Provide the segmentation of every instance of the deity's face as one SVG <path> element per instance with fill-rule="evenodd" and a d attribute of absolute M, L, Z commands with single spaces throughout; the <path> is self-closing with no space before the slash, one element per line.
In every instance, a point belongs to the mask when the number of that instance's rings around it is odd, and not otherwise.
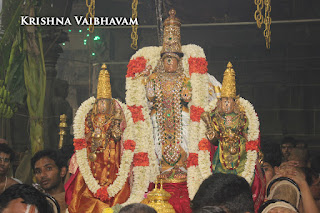
<path fill-rule="evenodd" d="M 178 59 L 174 57 L 170 56 L 166 56 L 168 57 L 163 58 L 163 62 L 165 71 L 169 73 L 173 73 L 177 71 L 178 65 Z"/>
<path fill-rule="evenodd" d="M 227 114 L 233 112 L 235 107 L 235 100 L 234 98 L 230 98 L 224 97 L 222 98 L 221 99 L 221 106 L 222 112 L 227 113 Z"/>
<path fill-rule="evenodd" d="M 103 114 L 110 113 L 112 101 L 111 99 L 99 99 L 96 104 L 96 113 L 99 114 Z"/>

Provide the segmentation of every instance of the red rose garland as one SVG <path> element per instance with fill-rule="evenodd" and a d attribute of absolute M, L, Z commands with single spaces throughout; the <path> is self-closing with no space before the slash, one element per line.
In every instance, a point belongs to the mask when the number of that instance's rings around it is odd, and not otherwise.
<path fill-rule="evenodd" d="M 131 140 L 126 140 L 124 143 L 124 149 L 127 150 L 131 150 L 133 152 L 135 149 L 136 144 L 135 141 Z"/>
<path fill-rule="evenodd" d="M 201 107 L 197 107 L 193 105 L 190 108 L 190 117 L 193 122 L 200 122 L 200 117 L 201 115 L 204 111 L 205 110 Z"/>
<path fill-rule="evenodd" d="M 189 156 L 187 162 L 187 168 L 191 167 L 192 166 L 198 166 L 198 154 L 196 153 L 189 153 Z"/>
<path fill-rule="evenodd" d="M 102 201 L 106 201 L 110 198 L 109 197 L 107 190 L 107 186 L 104 186 L 97 190 L 97 192 L 94 196 Z"/>
<path fill-rule="evenodd" d="M 132 115 L 133 122 L 135 123 L 139 121 L 144 121 L 144 119 L 145 121 L 144 116 L 142 112 L 142 108 L 144 107 L 140 106 L 132 105 L 134 106 L 128 106 L 128 108 L 130 111 Z"/>
<path fill-rule="evenodd" d="M 254 150 L 258 152 L 259 150 L 260 141 L 258 137 L 258 139 L 253 141 L 248 141 L 246 144 L 246 151 L 248 152 L 250 150 L 254 151 L 252 150 Z"/>
<path fill-rule="evenodd" d="M 147 61 L 144 57 L 137 57 L 137 58 L 130 60 L 127 66 L 128 70 L 127 68 L 127 73 L 126 77 L 135 77 L 135 74 L 138 73 L 142 72 L 145 69 Z"/>
<path fill-rule="evenodd" d="M 200 58 L 202 57 L 197 58 L 195 57 L 191 57 L 188 59 L 189 67 L 189 71 L 190 77 L 192 73 L 196 73 L 203 74 L 207 73 L 208 69 L 207 68 L 208 64 L 205 58 Z"/>
<path fill-rule="evenodd" d="M 133 162 L 134 166 L 149 166 L 149 160 L 148 153 L 144 152 L 138 152 L 140 153 L 135 153 L 134 156 Z"/>
<path fill-rule="evenodd" d="M 199 150 L 204 151 L 210 151 L 210 144 L 209 140 L 208 140 L 204 138 L 199 142 L 198 146 L 199 148 Z"/>
<path fill-rule="evenodd" d="M 87 143 L 86 143 L 85 139 L 73 139 L 74 144 L 73 142 L 74 148 L 76 150 L 80 150 L 87 147 Z"/>

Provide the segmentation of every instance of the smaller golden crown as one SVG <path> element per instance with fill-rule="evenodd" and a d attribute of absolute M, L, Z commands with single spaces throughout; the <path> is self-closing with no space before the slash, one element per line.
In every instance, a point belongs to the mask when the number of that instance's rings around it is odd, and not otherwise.
<path fill-rule="evenodd" d="M 103 64 L 101 68 L 103 68 L 102 69 L 99 74 L 97 89 L 97 99 L 110 99 L 112 98 L 111 91 L 110 76 L 107 70 L 105 69 L 107 68 L 106 64 Z"/>
<path fill-rule="evenodd" d="M 161 52 L 161 56 L 166 55 L 171 55 L 173 56 L 178 55 L 180 58 L 182 55 L 181 44 L 180 39 L 181 41 L 180 33 L 180 29 L 181 23 L 179 19 L 175 17 L 176 13 L 177 12 L 173 9 L 172 8 L 169 12 L 169 16 L 164 22 L 164 29 L 163 42 L 163 46 Z"/>
<path fill-rule="evenodd" d="M 227 97 L 236 98 L 236 91 L 235 76 L 235 72 L 231 63 L 230 61 L 227 65 L 227 69 L 225 70 L 222 85 L 221 92 L 221 96 L 222 98 Z"/>

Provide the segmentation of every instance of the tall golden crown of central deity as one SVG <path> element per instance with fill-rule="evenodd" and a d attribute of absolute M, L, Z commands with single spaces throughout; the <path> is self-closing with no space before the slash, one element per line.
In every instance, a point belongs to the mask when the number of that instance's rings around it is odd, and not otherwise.
<path fill-rule="evenodd" d="M 173 9 L 172 8 L 169 12 L 169 16 L 164 22 L 164 29 L 163 42 L 163 46 L 161 52 L 161 56 L 165 55 L 169 55 L 182 57 L 183 55 L 181 48 L 181 40 L 180 31 L 181 23 L 179 19 L 175 17 L 176 13 L 177 12 Z"/>
<path fill-rule="evenodd" d="M 101 68 L 102 69 L 99 74 L 97 89 L 97 99 L 110 99 L 112 98 L 111 91 L 110 76 L 107 70 L 105 69 L 107 68 L 106 64 L 103 64 Z"/>
<path fill-rule="evenodd" d="M 236 98 L 236 89 L 235 76 L 235 72 L 231 63 L 230 61 L 227 65 L 227 69 L 225 70 L 222 84 L 221 93 L 221 97 L 227 97 Z"/>

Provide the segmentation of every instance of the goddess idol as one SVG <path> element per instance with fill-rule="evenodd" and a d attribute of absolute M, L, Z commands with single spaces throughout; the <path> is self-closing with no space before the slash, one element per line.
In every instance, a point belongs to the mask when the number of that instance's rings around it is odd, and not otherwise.
<path fill-rule="evenodd" d="M 255 208 L 257 211 L 264 199 L 264 190 L 265 188 L 264 177 L 261 171 L 259 162 L 258 161 L 258 155 L 260 144 L 260 140 L 259 121 L 256 113 L 252 105 L 246 100 L 236 95 L 235 72 L 230 62 L 229 62 L 225 71 L 221 91 L 219 87 L 216 87 L 216 93 L 221 94 L 218 99 L 210 103 L 205 112 L 201 116 L 205 123 L 207 128 L 206 135 L 208 139 L 216 145 L 218 145 L 218 149 L 215 151 L 212 163 L 212 169 L 213 173 L 227 173 L 236 174 L 245 178 L 250 185 L 252 185 L 253 199 L 255 202 Z"/>
<path fill-rule="evenodd" d="M 70 201 L 68 208 L 69 213 L 94 212 L 100 212 L 117 204 L 124 203 L 128 198 L 130 194 L 129 178 L 128 177 L 131 165 L 126 163 L 126 159 L 133 155 L 129 147 L 124 145 L 123 135 L 126 127 L 126 121 L 125 116 L 126 106 L 119 101 L 112 98 L 111 93 L 110 76 L 104 63 L 99 75 L 97 90 L 97 99 L 92 97 L 82 103 L 77 112 L 74 121 L 74 135 L 75 159 L 76 163 L 69 163 L 75 167 L 76 172 L 69 180 L 66 185 L 66 196 Z"/>
<path fill-rule="evenodd" d="M 158 178 L 164 183 L 162 187 L 172 195 L 169 202 L 174 208 L 176 212 L 191 212 L 189 198 L 193 198 L 202 180 L 210 175 L 210 144 L 205 138 L 205 124 L 199 117 L 204 110 L 203 107 L 216 98 L 212 86 L 222 86 L 215 78 L 207 73 L 207 62 L 202 48 L 194 44 L 181 46 L 180 39 L 180 21 L 175 16 L 175 10 L 170 10 L 170 17 L 164 21 L 163 47 L 145 47 L 136 52 L 132 57 L 128 65 L 126 84 L 126 101 L 134 122 L 134 131 L 130 137 L 136 144 L 135 156 L 133 160 L 134 170 L 134 181 L 132 193 L 127 203 L 138 202 L 142 200 L 150 182 L 155 182 Z M 201 150 L 207 155 L 199 154 L 199 143 L 204 145 Z"/>

